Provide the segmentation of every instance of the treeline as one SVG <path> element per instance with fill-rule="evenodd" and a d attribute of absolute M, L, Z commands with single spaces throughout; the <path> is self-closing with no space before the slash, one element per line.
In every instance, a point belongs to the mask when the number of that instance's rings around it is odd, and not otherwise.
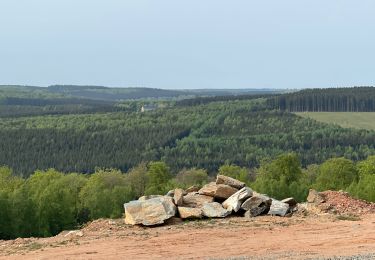
<path fill-rule="evenodd" d="M 276 96 L 268 99 L 267 102 L 268 107 L 272 109 L 284 110 L 294 112 L 371 112 L 375 111 L 375 87 L 354 87 L 352 88 L 338 88 L 316 89 L 308 89 L 292 93 Z"/>
<path fill-rule="evenodd" d="M 225 101 L 231 101 L 248 100 L 255 99 L 268 98 L 271 96 L 276 96 L 279 94 L 270 93 L 268 94 L 257 94 L 237 95 L 213 96 L 189 98 L 176 101 L 176 107 L 191 106 L 204 105 L 212 102 Z M 254 110 L 257 109 L 255 106 Z"/>
<path fill-rule="evenodd" d="M 10 239 L 18 237 L 34 237 L 55 235 L 64 230 L 69 230 L 77 228 L 84 223 L 90 220 L 100 218 L 120 218 L 123 214 L 123 204 L 144 195 L 159 194 L 165 194 L 170 190 L 178 187 L 187 188 L 193 185 L 201 186 L 215 179 L 209 175 L 205 169 L 183 169 L 175 173 L 163 162 L 142 163 L 125 173 L 114 169 L 97 169 L 92 175 L 72 173 L 65 174 L 52 169 L 45 171 L 36 171 L 31 177 L 24 179 L 13 175 L 11 169 L 6 167 L 0 167 L 0 239 Z M 227 164 L 220 167 L 218 173 L 232 177 L 247 183 L 251 188 L 257 191 L 279 199 L 293 197 L 300 201 L 305 201 L 309 188 L 314 188 L 320 190 L 347 190 L 354 196 L 369 201 L 375 201 L 375 155 L 357 163 L 344 158 L 332 158 L 319 165 L 310 165 L 303 169 L 296 153 L 283 154 L 272 160 L 266 160 L 261 163 L 260 167 L 252 169 Z"/>
<path fill-rule="evenodd" d="M 361 160 L 375 152 L 375 132 L 364 130 L 344 129 L 337 126 L 322 124 L 310 119 L 306 119 L 281 111 L 270 111 L 265 109 L 264 99 L 216 102 L 204 105 L 184 107 L 174 107 L 144 112 L 126 112 L 49 116 L 41 116 L 22 118 L 3 118 L 0 122 L 0 165 L 8 165 L 18 174 L 30 175 L 34 170 L 53 168 L 65 172 L 78 172 L 93 173 L 96 167 L 115 168 L 126 171 L 142 161 L 164 160 L 174 170 L 197 167 L 206 169 L 212 174 L 222 165 L 226 163 L 252 168 L 257 167 L 262 159 L 273 157 L 285 152 L 296 152 L 300 157 L 303 165 L 318 163 L 335 156 L 342 156 L 354 160 Z"/>

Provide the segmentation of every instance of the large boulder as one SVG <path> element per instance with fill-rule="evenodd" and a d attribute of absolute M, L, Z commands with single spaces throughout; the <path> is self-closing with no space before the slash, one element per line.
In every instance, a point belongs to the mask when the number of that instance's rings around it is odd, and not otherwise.
<path fill-rule="evenodd" d="M 272 203 L 270 209 L 268 213 L 269 215 L 284 216 L 289 212 L 289 208 L 290 208 L 288 204 L 274 199 L 272 199 Z"/>
<path fill-rule="evenodd" d="M 244 201 L 242 205 L 241 204 L 241 208 L 247 211 L 258 207 L 262 205 L 266 205 L 270 206 L 272 202 L 272 199 L 267 196 L 260 194 L 255 194 L 254 192 L 253 196 Z"/>
<path fill-rule="evenodd" d="M 241 207 L 242 202 L 247 199 L 253 195 L 253 191 L 248 187 L 244 187 L 232 195 L 222 203 L 223 207 L 231 211 L 238 212 Z"/>
<path fill-rule="evenodd" d="M 199 194 L 205 195 L 220 199 L 226 199 L 238 191 L 239 190 L 228 185 L 222 184 L 217 184 L 213 182 L 210 183 L 204 186 L 199 190 Z"/>
<path fill-rule="evenodd" d="M 223 207 L 220 203 L 216 202 L 211 202 L 213 203 L 207 203 L 203 205 L 202 210 L 204 216 L 211 218 L 223 218 L 227 216 L 232 212 L 224 208 Z"/>
<path fill-rule="evenodd" d="M 187 207 L 191 207 L 193 208 L 198 207 L 198 208 L 202 207 L 205 203 L 213 202 L 214 200 L 214 198 L 210 196 L 202 195 L 197 192 L 192 192 L 190 193 L 189 193 L 183 197 L 183 206 Z"/>
<path fill-rule="evenodd" d="M 161 197 L 152 198 L 145 200 L 138 200 L 129 202 L 124 204 L 125 212 L 125 223 L 134 225 L 139 224 L 148 226 L 162 224 L 164 223 L 164 221 L 176 215 L 176 207 L 173 202 L 172 198 L 167 196 L 163 196 Z"/>
<path fill-rule="evenodd" d="M 241 189 L 241 188 L 245 187 L 245 183 L 242 182 L 230 177 L 223 175 L 217 175 L 216 184 L 224 184 L 232 187 L 237 189 Z"/>
<path fill-rule="evenodd" d="M 196 208 L 182 207 L 178 207 L 178 210 L 180 218 L 185 219 L 201 218 L 203 217 L 203 213 L 201 208 Z"/>
<path fill-rule="evenodd" d="M 173 195 L 175 205 L 180 206 L 184 205 L 183 204 L 183 202 L 184 190 L 182 189 L 178 188 L 174 190 L 174 197 Z"/>
<path fill-rule="evenodd" d="M 267 213 L 271 205 L 272 201 L 272 199 L 267 196 L 257 193 L 254 192 L 252 197 L 249 198 L 242 203 L 241 208 L 244 210 L 246 210 L 245 217 L 254 217 L 263 214 Z"/>

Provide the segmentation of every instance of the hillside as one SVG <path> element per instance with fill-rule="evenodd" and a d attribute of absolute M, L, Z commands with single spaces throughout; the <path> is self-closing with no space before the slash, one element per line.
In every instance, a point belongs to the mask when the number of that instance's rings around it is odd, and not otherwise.
<path fill-rule="evenodd" d="M 371 112 L 301 112 L 295 113 L 299 116 L 306 118 L 310 118 L 324 123 L 331 124 L 336 124 L 342 127 L 347 128 L 365 129 L 370 130 L 375 130 L 375 113 Z"/>
<path fill-rule="evenodd" d="M 0 164 L 12 167 L 16 173 L 27 176 L 37 169 L 55 168 L 65 172 L 93 172 L 96 167 L 114 167 L 125 171 L 141 162 L 163 160 L 174 170 L 196 167 L 206 169 L 210 172 L 215 172 L 222 164 L 231 163 L 251 168 L 258 166 L 262 159 L 271 158 L 289 151 L 294 151 L 299 154 L 304 166 L 314 163 L 319 163 L 333 156 L 343 156 L 356 160 L 362 159 L 375 152 L 375 132 L 369 132 L 364 130 L 344 129 L 340 127 L 321 123 L 284 112 L 266 110 L 265 99 L 250 99 L 213 102 L 201 105 L 162 108 L 144 113 L 134 112 L 120 112 L 46 116 L 34 116 L 22 118 L 8 118 L 0 121 L 0 134 L 5 137 L 0 140 Z"/>

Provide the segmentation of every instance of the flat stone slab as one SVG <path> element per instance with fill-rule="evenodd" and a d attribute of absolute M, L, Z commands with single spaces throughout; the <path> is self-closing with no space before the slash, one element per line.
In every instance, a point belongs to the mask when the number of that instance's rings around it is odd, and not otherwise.
<path fill-rule="evenodd" d="M 231 211 L 225 209 L 220 203 L 216 202 L 211 202 L 213 203 L 207 203 L 203 205 L 202 210 L 204 216 L 211 218 L 223 218 L 231 214 Z"/>
<path fill-rule="evenodd" d="M 176 207 L 173 202 L 172 198 L 168 196 L 162 196 L 160 197 L 152 198 L 145 200 L 138 200 L 129 202 L 124 204 L 125 214 L 125 223 L 128 224 L 135 225 L 140 224 L 148 226 L 163 224 L 165 220 L 175 216 L 176 214 Z"/>
<path fill-rule="evenodd" d="M 232 187 L 237 189 L 241 189 L 241 188 L 245 187 L 245 183 L 242 182 L 233 178 L 223 175 L 217 175 L 216 184 L 224 184 Z"/>
<path fill-rule="evenodd" d="M 213 182 L 210 183 L 204 186 L 199 190 L 199 194 L 205 195 L 221 199 L 226 199 L 238 191 L 239 190 L 228 185 L 222 184 L 217 184 Z"/>

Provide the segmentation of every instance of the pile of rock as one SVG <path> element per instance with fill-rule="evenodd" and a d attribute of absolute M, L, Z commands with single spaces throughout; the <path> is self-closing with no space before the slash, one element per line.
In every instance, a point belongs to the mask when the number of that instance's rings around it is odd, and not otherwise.
<path fill-rule="evenodd" d="M 235 179 L 222 175 L 218 175 L 216 181 L 208 184 L 199 189 L 198 187 L 194 186 L 186 190 L 176 189 L 169 192 L 164 196 L 158 195 L 144 196 L 135 201 L 124 204 L 125 212 L 125 223 L 134 225 L 139 224 L 148 226 L 162 224 L 167 220 L 173 217 L 178 217 L 182 219 L 197 219 L 205 217 L 212 218 L 223 218 L 232 214 L 243 215 L 246 217 L 253 217 L 266 214 L 270 215 L 285 216 L 293 212 L 296 208 L 297 203 L 293 198 L 289 198 L 282 201 L 279 201 L 262 194 L 257 193 L 243 183 Z"/>

